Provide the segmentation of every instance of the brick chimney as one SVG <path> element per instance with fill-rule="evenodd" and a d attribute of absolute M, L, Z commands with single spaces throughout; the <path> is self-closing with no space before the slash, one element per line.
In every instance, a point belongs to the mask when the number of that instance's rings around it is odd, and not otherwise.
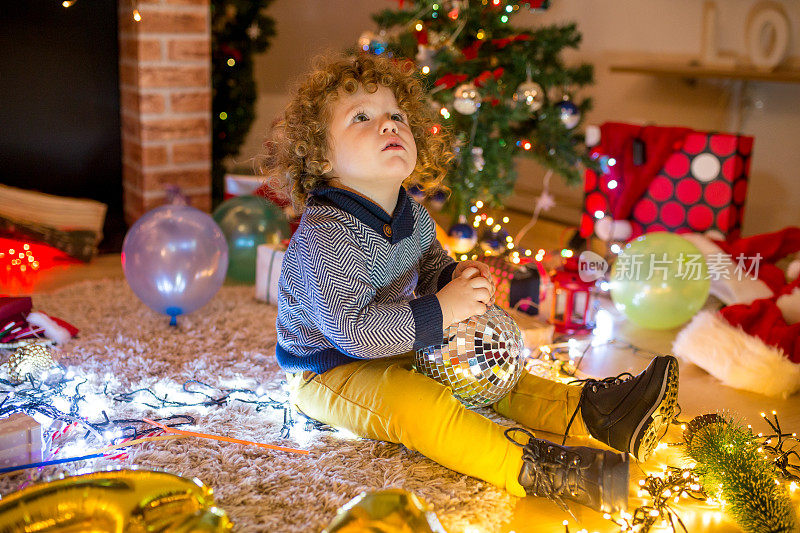
<path fill-rule="evenodd" d="M 190 199 L 191 205 L 208 212 L 211 206 L 211 117 L 210 0 L 138 0 L 135 4 L 141 16 L 139 23 L 132 19 L 133 1 L 119 0 L 120 75 L 124 211 L 126 222 L 130 225 L 145 212 L 166 202 L 166 187 L 176 184 Z"/>

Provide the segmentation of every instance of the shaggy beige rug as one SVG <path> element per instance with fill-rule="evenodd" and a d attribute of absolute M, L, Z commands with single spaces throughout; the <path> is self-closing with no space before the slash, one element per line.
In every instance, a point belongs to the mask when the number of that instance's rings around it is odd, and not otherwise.
<path fill-rule="evenodd" d="M 197 478 L 213 488 L 218 506 L 225 510 L 239 531 L 320 531 L 335 515 L 337 508 L 361 492 L 396 486 L 412 492 L 428 502 L 450 533 L 463 531 L 471 525 L 482 531 L 499 531 L 502 523 L 510 520 L 516 499 L 490 484 L 455 473 L 399 445 L 344 437 L 338 433 L 310 430 L 299 419 L 286 439 L 280 438 L 285 416 L 281 409 L 257 409 L 241 401 L 208 408 L 154 409 L 138 404 L 115 402 L 110 395 L 146 388 L 157 391 L 173 391 L 191 378 L 219 388 L 263 388 L 274 398 L 284 402 L 283 376 L 274 358 L 276 308 L 254 300 L 252 287 L 225 287 L 203 308 L 179 319 L 178 328 L 168 327 L 168 317 L 153 312 L 140 302 L 122 279 L 82 282 L 50 294 L 34 296 L 34 308 L 74 323 L 82 332 L 59 354 L 62 363 L 84 374 L 89 381 L 81 390 L 95 395 L 97 403 L 106 403 L 109 418 L 159 418 L 175 413 L 185 413 L 196 418 L 196 425 L 185 429 L 310 450 L 306 456 L 196 438 L 188 438 L 146 443 L 130 447 L 128 458 L 121 460 L 99 459 L 0 476 L 0 492 L 5 495 L 27 484 L 44 480 L 57 474 L 124 466 L 158 469 Z"/>

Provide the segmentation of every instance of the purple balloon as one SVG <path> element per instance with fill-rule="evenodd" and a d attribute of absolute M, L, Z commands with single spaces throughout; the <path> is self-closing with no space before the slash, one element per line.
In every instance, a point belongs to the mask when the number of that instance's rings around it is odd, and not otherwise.
<path fill-rule="evenodd" d="M 225 278 L 228 262 L 228 248 L 223 232 L 209 215 L 195 208 L 183 205 L 164 205 L 151 210 L 137 220 L 127 233 L 123 243 L 122 256 L 122 266 L 127 282 L 136 295 L 150 308 L 171 317 L 170 325 L 176 325 L 178 315 L 189 313 L 203 306 L 218 292 Z"/>

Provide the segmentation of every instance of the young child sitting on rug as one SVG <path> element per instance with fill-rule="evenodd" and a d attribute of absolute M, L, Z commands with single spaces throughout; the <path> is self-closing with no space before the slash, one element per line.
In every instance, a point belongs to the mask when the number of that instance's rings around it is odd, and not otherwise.
<path fill-rule="evenodd" d="M 411 183 L 427 188 L 438 186 L 452 157 L 449 137 L 436 127 L 422 88 L 410 71 L 380 56 L 361 55 L 325 61 L 302 80 L 272 140 L 269 174 L 289 176 L 294 203 L 304 214 L 284 256 L 279 284 L 276 357 L 287 374 L 292 403 L 306 416 L 366 438 L 400 443 L 453 470 L 488 481 L 519 497 L 529 494 L 551 497 L 564 506 L 563 497 L 608 512 L 627 507 L 629 453 L 644 461 L 675 414 L 678 379 L 677 361 L 671 356 L 656 357 L 640 375 L 582 380 L 582 387 L 566 385 L 524 373 L 513 391 L 492 407 L 498 412 L 528 427 L 557 434 L 590 435 L 623 454 L 586 447 L 572 447 L 541 440 L 522 428 L 509 430 L 464 407 L 445 386 L 411 369 L 414 350 L 442 342 L 443 328 L 484 312 L 491 303 L 495 289 L 487 265 L 474 261 L 454 262 L 435 238 L 435 225 L 425 208 L 409 197 L 402 185 Z M 514 430 L 528 437 L 524 443 L 512 439 Z"/>

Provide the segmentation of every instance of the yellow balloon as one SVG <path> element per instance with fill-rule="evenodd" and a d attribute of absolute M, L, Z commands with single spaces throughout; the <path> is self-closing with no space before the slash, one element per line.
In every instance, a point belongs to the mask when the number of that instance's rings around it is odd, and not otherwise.
<path fill-rule="evenodd" d="M 196 479 L 189 479 L 164 472 L 141 470 L 114 470 L 73 476 L 34 485 L 9 495 L 0 500 L 0 531 L 34 531 L 38 533 L 73 532 L 119 532 L 134 533 L 155 531 L 220 533 L 231 531 L 232 525 L 224 511 L 215 507 L 211 489 Z"/>
<path fill-rule="evenodd" d="M 435 515 L 422 500 L 412 493 L 401 489 L 386 489 L 369 493 L 364 492 L 340 508 L 335 518 L 322 533 L 446 533 Z"/>

